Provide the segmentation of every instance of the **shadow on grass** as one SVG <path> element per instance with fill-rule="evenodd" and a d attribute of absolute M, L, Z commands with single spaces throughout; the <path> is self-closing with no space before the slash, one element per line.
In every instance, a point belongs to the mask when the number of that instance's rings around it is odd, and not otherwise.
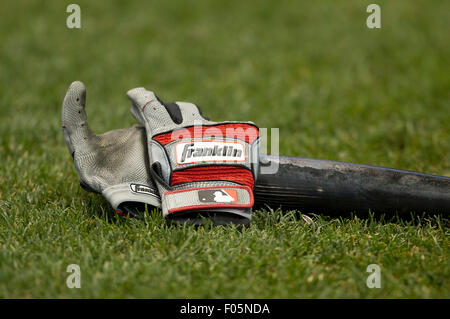
<path fill-rule="evenodd" d="M 450 220 L 446 214 L 416 213 L 412 212 L 408 214 L 395 212 L 391 213 L 375 213 L 377 212 L 358 213 L 352 212 L 336 214 L 328 214 L 309 212 L 305 214 L 298 210 L 283 210 L 280 208 L 274 209 L 268 206 L 254 210 L 252 214 L 252 221 L 250 225 L 255 225 L 259 228 L 265 228 L 275 224 L 289 221 L 302 223 L 304 225 L 337 221 L 343 223 L 352 221 L 356 219 L 366 223 L 391 224 L 418 226 L 425 224 L 439 226 L 450 227 Z M 84 202 L 85 212 L 93 218 L 98 218 L 112 224 L 124 224 L 128 222 L 130 217 L 118 215 L 108 202 L 101 196 L 97 194 L 93 194 L 82 192 L 80 200 Z M 145 222 L 150 221 L 163 224 L 167 227 L 184 227 L 183 223 L 163 219 L 162 214 L 159 208 L 155 208 L 144 204 L 140 209 L 140 216 L 130 218 L 137 221 Z M 249 225 L 214 225 L 207 217 L 203 217 L 204 222 L 200 225 L 187 225 L 196 228 L 202 227 L 206 229 L 213 227 L 230 227 L 238 229 L 249 227 Z"/>

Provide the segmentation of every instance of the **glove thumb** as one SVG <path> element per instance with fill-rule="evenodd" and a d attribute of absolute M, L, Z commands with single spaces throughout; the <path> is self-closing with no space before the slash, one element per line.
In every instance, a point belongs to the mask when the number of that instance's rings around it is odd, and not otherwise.
<path fill-rule="evenodd" d="M 74 152 L 85 151 L 88 145 L 95 135 L 90 129 L 87 123 L 87 118 L 85 110 L 86 94 L 86 89 L 84 84 L 79 81 L 74 81 L 68 89 L 62 104 L 62 126 L 65 142 L 69 149 L 72 156 L 74 156 Z"/>

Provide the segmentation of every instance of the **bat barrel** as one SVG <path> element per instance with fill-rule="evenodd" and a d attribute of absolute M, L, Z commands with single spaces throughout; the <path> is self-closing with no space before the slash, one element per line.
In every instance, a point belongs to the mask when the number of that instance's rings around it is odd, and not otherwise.
<path fill-rule="evenodd" d="M 450 178 L 410 171 L 351 163 L 283 156 L 260 155 L 260 171 L 255 188 L 255 207 L 261 207 L 268 206 L 276 208 L 280 206 L 285 209 L 297 209 L 305 213 L 321 213 L 329 215 L 340 215 L 353 212 L 358 213 L 366 213 L 370 212 L 390 214 L 397 213 L 401 214 L 420 213 L 446 214 L 450 212 Z M 265 167 L 278 165 L 278 171 L 274 174 L 264 174 Z"/>

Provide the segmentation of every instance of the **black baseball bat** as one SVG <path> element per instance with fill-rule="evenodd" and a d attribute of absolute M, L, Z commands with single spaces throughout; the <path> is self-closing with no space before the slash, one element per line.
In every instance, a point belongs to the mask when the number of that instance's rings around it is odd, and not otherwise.
<path fill-rule="evenodd" d="M 448 214 L 450 210 L 450 178 L 411 171 L 351 163 L 286 156 L 260 155 L 260 171 L 254 191 L 256 207 L 267 207 L 289 209 L 296 209 L 304 213 L 314 213 L 339 216 L 351 213 L 364 214 L 371 212 L 378 214 L 393 214 L 397 213 L 401 215 L 415 213 Z M 278 167 L 275 173 L 264 173 L 265 167 Z"/>

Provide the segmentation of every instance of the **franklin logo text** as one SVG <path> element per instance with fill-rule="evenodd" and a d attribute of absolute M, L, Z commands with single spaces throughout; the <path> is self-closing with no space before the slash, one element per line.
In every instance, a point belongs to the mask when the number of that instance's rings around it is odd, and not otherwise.
<path fill-rule="evenodd" d="M 224 161 L 240 162 L 245 161 L 245 152 L 244 145 L 239 142 L 226 142 L 200 141 L 198 142 L 181 142 L 175 145 L 175 149 L 176 159 L 178 164 L 185 164 L 201 162 L 219 161 L 226 162 Z"/>

